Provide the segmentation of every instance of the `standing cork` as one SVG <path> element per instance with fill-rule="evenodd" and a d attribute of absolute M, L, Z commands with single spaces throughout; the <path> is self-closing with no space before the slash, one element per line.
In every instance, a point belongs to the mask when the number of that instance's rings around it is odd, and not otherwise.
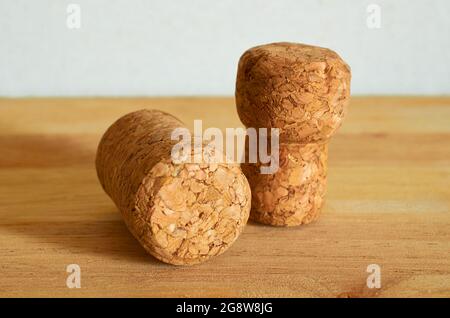
<path fill-rule="evenodd" d="M 104 189 L 118 207 L 128 228 L 144 248 L 151 254 L 160 260 L 171 264 L 180 265 L 200 263 L 215 255 L 223 253 L 238 237 L 247 221 L 250 209 L 251 198 L 249 185 L 238 165 L 206 163 L 188 163 L 174 164 L 171 159 L 171 149 L 177 142 L 170 139 L 173 130 L 184 125 L 178 119 L 164 112 L 153 110 L 141 110 L 124 116 L 115 122 L 105 133 L 98 147 L 96 162 L 98 177 Z"/>
<path fill-rule="evenodd" d="M 294 43 L 273 43 L 252 48 L 244 53 L 239 62 L 236 87 L 236 101 L 238 113 L 241 120 L 247 127 L 262 128 L 279 128 L 279 170 L 274 174 L 260 174 L 259 164 L 243 164 L 242 168 L 249 181 L 252 191 L 252 207 L 251 218 L 262 223 L 279 226 L 287 226 L 305 224 L 317 218 L 322 205 L 326 186 L 327 142 L 340 126 L 349 100 L 351 75 L 349 66 L 334 52 L 329 49 Z"/>

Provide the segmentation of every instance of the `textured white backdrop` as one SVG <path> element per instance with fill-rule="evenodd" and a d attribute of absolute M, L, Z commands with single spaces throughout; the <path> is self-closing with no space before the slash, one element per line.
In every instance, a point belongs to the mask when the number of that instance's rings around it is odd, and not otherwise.
<path fill-rule="evenodd" d="M 138 0 L 0 0 L 0 96 L 165 95 L 233 95 L 237 60 L 245 49 L 258 44 L 277 41 L 293 41 L 333 48 L 351 65 L 353 73 L 352 90 L 354 94 L 450 94 L 450 0 L 397 0 L 393 1 L 337 0 L 308 1 L 304 0 L 281 1 L 255 0 L 181 0 L 177 1 L 159 0 L 150 1 Z M 69 30 L 66 25 L 66 8 L 71 2 L 81 5 L 81 29 Z M 368 6 L 371 2 L 381 6 L 381 29 L 369 29 L 366 24 Z"/>

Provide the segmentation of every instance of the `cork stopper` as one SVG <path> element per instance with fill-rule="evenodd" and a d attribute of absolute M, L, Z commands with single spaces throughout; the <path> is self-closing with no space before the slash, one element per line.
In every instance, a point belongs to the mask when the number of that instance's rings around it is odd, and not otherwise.
<path fill-rule="evenodd" d="M 191 163 L 174 164 L 170 158 L 172 147 L 178 142 L 171 140 L 171 134 L 174 129 L 185 126 L 178 119 L 164 112 L 153 110 L 141 110 L 124 116 L 117 121 L 107 130 L 99 144 L 96 161 L 98 177 L 104 189 L 118 207 L 129 230 L 149 253 L 164 262 L 177 265 L 186 265 L 200 263 L 216 255 L 223 253 L 236 239 L 243 229 L 249 217 L 251 196 L 248 182 L 237 164 Z"/>
<path fill-rule="evenodd" d="M 242 168 L 249 181 L 253 192 L 251 218 L 266 224 L 283 226 L 304 224 L 316 219 L 322 206 L 326 185 L 327 142 L 340 126 L 344 117 L 350 94 L 350 83 L 351 75 L 349 66 L 332 50 L 308 45 L 284 42 L 258 46 L 245 51 L 239 62 L 236 86 L 236 101 L 238 114 L 241 120 L 247 127 L 262 128 L 279 128 L 280 167 L 274 175 L 260 175 L 259 164 L 243 164 Z"/>

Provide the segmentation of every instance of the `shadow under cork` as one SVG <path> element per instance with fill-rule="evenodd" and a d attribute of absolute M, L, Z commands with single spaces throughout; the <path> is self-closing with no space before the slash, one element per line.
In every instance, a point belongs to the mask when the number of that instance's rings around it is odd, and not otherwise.
<path fill-rule="evenodd" d="M 102 257 L 108 260 L 124 260 L 135 263 L 154 265 L 165 265 L 148 254 L 128 230 L 119 213 L 102 189 L 95 172 L 95 152 L 100 136 L 93 135 L 85 136 L 41 135 L 14 135 L 7 138 L 0 136 L 0 148 L 6 152 L 0 159 L 0 172 L 5 171 L 5 178 L 0 179 L 0 189 L 6 189 L 11 198 L 9 202 L 3 202 L 5 215 L 0 215 L 0 230 L 8 236 L 20 236 L 26 243 L 22 248 L 28 250 L 39 250 L 44 253 L 49 250 L 53 254 L 73 255 L 74 261 L 79 254 L 89 257 Z M 13 171 L 16 179 L 12 185 L 7 177 Z"/>
<path fill-rule="evenodd" d="M 41 249 L 45 252 L 46 249 L 57 249 L 57 253 L 63 253 L 72 256 L 76 261 L 77 255 L 81 255 L 89 257 L 100 257 L 118 261 L 123 260 L 134 263 L 139 263 L 153 265 L 159 265 L 163 264 L 147 253 L 140 245 L 128 230 L 122 220 L 113 221 L 109 220 L 54 222 L 37 222 L 6 224 L 1 224 L 0 227 L 5 231 L 10 233 L 15 236 L 19 235 L 28 239 L 33 247 Z M 116 210 L 112 213 L 119 213 Z"/>

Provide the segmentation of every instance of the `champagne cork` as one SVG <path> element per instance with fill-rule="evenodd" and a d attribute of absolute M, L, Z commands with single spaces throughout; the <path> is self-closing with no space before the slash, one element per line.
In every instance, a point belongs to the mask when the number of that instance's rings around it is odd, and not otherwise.
<path fill-rule="evenodd" d="M 203 262 L 215 255 L 221 254 L 231 246 L 243 229 L 249 217 L 251 198 L 249 185 L 239 166 L 234 164 L 200 163 L 173 163 L 171 156 L 172 147 L 179 141 L 171 140 L 171 134 L 176 128 L 183 127 L 183 123 L 171 115 L 157 110 L 142 110 L 125 115 L 116 121 L 104 134 L 98 147 L 96 162 L 97 174 L 103 188 L 119 209 L 130 232 L 151 255 L 164 262 L 176 265 L 189 265 Z"/>
<path fill-rule="evenodd" d="M 291 226 L 309 223 L 318 217 L 324 198 L 326 186 L 327 152 L 327 142 L 340 126 L 344 117 L 349 99 L 351 74 L 349 66 L 334 52 L 325 48 L 293 43 L 274 43 L 251 48 L 243 54 L 239 62 L 236 87 L 236 100 L 238 115 L 245 126 L 257 128 L 277 128 L 279 132 L 279 169 L 273 174 L 260 174 L 260 163 L 253 164 L 247 163 L 242 165 L 242 170 L 247 177 L 252 190 L 252 209 L 250 218 L 265 224 L 280 226 Z"/>

